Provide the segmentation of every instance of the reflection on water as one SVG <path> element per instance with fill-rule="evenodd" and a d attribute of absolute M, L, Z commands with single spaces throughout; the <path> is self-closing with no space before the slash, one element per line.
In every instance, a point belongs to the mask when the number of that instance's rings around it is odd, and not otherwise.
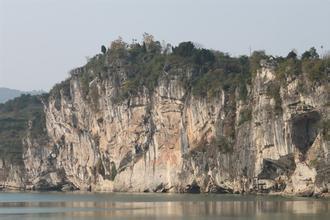
<path fill-rule="evenodd" d="M 263 196 L 214 195 L 200 194 L 202 195 L 176 194 L 139 194 L 97 193 L 8 193 L 2 192 L 0 195 L 0 219 L 8 220 L 17 219 L 93 219 L 139 219 L 143 220 L 154 219 L 188 220 L 193 219 L 232 219 L 272 219 L 291 220 L 297 219 L 301 220 L 306 219 L 330 219 L 330 200 L 320 200 L 308 198 L 290 198 Z"/>

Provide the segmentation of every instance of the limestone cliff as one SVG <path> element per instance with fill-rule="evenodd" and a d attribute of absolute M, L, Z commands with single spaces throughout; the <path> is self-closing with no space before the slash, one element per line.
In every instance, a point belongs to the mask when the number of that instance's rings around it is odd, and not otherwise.
<path fill-rule="evenodd" d="M 191 84 L 182 82 L 193 82 L 193 77 L 201 70 L 192 65 L 163 65 L 157 82 L 152 89 L 142 85 L 136 92 L 125 96 L 122 92 L 130 83 L 129 78 L 132 73 L 125 59 L 114 58 L 109 55 L 95 56 L 95 60 L 105 59 L 102 70 L 98 70 L 96 66 L 86 66 L 73 70 L 69 79 L 55 87 L 48 96 L 41 98 L 45 115 L 46 136 L 42 140 L 32 137 L 28 131 L 23 139 L 22 164 L 16 166 L 0 165 L 7 168 L 8 174 L 4 182 L 8 186 L 39 189 L 71 189 L 144 192 L 152 191 L 157 192 L 283 192 L 288 194 L 309 195 L 330 191 L 329 177 L 330 167 L 328 130 L 322 125 L 329 122 L 329 86 L 327 80 L 312 84 L 303 74 L 288 78 L 280 82 L 276 77 L 276 70 L 270 63 L 263 63 L 249 82 L 243 83 L 246 91 L 245 98 L 241 97 L 239 87 L 232 89 L 220 87 L 210 95 L 195 95 Z"/>

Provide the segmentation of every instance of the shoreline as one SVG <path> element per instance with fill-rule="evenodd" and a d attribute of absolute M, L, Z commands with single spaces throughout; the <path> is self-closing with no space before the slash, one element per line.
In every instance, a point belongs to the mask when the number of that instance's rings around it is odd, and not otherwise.
<path fill-rule="evenodd" d="M 42 190 L 38 190 L 26 189 L 14 187 L 3 187 L 5 188 L 0 188 L 0 193 L 5 192 L 19 192 L 30 193 L 28 192 L 35 193 L 33 192 L 40 193 L 57 193 L 55 192 L 62 193 L 69 193 L 67 192 L 76 193 L 74 192 L 81 193 L 112 193 L 135 194 L 139 194 L 143 195 L 152 194 L 175 194 L 179 195 L 183 194 L 206 195 L 229 195 L 252 196 L 269 196 L 273 197 L 294 198 L 306 198 L 323 199 L 330 200 L 330 194 L 329 192 L 318 194 L 313 194 L 309 196 L 300 195 L 298 194 L 279 192 L 275 192 L 263 193 L 259 192 L 249 193 L 246 192 L 242 193 L 225 193 L 203 192 L 196 193 L 186 192 L 173 192 L 175 191 L 169 192 L 147 192 L 139 191 L 141 192 L 135 191 L 137 192 L 131 191 L 113 191 L 91 190 L 48 190 L 50 189 Z"/>

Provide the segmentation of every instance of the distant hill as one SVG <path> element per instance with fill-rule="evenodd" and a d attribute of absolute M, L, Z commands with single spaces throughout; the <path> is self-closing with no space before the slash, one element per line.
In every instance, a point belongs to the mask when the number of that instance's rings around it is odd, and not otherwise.
<path fill-rule="evenodd" d="M 22 94 L 29 94 L 34 95 L 43 93 L 43 91 L 32 91 L 28 92 L 12 89 L 1 87 L 0 88 L 0 103 L 3 103 L 9 100 L 19 96 Z"/>

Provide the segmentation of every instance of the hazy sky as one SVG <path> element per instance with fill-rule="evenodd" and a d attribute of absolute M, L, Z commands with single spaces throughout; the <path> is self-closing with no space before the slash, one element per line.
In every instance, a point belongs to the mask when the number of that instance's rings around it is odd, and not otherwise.
<path fill-rule="evenodd" d="M 102 44 L 109 45 L 111 41 L 120 36 L 130 43 L 133 38 L 141 39 L 144 31 L 154 35 L 160 41 L 165 40 L 172 44 L 188 40 L 200 43 L 205 47 L 228 52 L 233 55 L 248 54 L 250 45 L 252 50 L 265 49 L 268 54 L 285 55 L 293 48 L 297 49 L 300 53 L 312 46 L 319 48 L 322 44 L 326 50 L 330 50 L 330 0 L 160 0 L 12 0 L 0 0 L 0 86 L 24 90 L 41 89 L 48 90 L 53 84 L 66 78 L 70 69 L 85 64 L 87 56 L 92 56 L 99 52 Z"/>

